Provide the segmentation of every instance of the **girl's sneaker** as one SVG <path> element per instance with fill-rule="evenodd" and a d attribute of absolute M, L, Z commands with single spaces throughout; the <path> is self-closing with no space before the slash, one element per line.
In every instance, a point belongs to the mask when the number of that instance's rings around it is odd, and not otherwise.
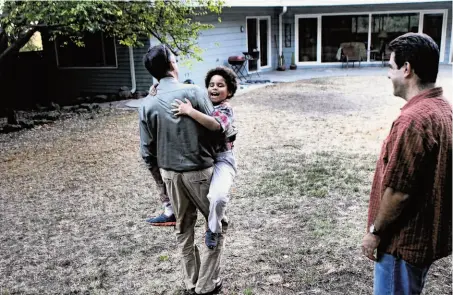
<path fill-rule="evenodd" d="M 213 233 L 208 227 L 208 229 L 206 232 L 205 239 L 205 243 L 208 248 L 211 249 L 211 250 L 216 248 L 218 243 L 218 241 L 221 235 L 221 233 Z"/>

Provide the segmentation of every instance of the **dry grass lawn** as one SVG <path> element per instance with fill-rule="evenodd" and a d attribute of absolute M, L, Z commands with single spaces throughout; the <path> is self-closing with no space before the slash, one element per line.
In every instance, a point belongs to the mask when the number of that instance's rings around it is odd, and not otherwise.
<path fill-rule="evenodd" d="M 239 171 L 229 209 L 230 225 L 223 264 L 224 294 L 266 295 L 285 294 L 372 294 L 372 263 L 360 255 L 361 239 L 364 233 L 371 182 L 381 143 L 404 102 L 392 96 L 391 83 L 384 77 L 348 77 L 310 80 L 264 87 L 238 96 L 233 100 L 240 132 L 236 145 Z M 137 116 L 135 112 L 109 110 L 90 120 L 81 117 L 60 121 L 49 127 L 0 136 L 0 224 L 0 294 L 178 294 L 182 291 L 181 274 L 172 228 L 154 228 L 145 223 L 145 218 L 160 212 L 155 187 L 139 156 Z M 451 257 L 435 262 L 429 273 L 425 294 L 451 294 Z M 199 220 L 197 244 L 202 246 L 203 222 Z M 439 81 L 452 94 L 448 77 Z"/>

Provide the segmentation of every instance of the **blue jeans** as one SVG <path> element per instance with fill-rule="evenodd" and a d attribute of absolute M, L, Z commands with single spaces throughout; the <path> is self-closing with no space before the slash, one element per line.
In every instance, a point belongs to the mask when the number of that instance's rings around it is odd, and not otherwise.
<path fill-rule="evenodd" d="M 410 264 L 403 260 L 392 255 L 379 252 L 378 255 L 378 260 L 375 264 L 374 277 L 374 295 L 412 295 L 421 294 L 424 286 L 427 273 L 429 269 L 430 265 L 423 267 L 418 267 Z"/>

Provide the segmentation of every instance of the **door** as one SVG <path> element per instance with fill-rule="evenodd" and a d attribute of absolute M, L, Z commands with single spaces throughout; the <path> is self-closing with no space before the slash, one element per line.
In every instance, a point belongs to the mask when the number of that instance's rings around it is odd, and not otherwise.
<path fill-rule="evenodd" d="M 424 33 L 430 36 L 437 44 L 439 48 L 440 51 L 441 49 L 443 22 L 443 14 L 439 13 L 434 13 L 436 14 L 424 14 L 423 17 L 423 33 Z"/>
<path fill-rule="evenodd" d="M 258 26 L 257 19 L 255 18 L 251 18 L 247 19 L 247 51 L 249 52 L 253 52 L 254 50 L 258 50 Z M 257 60 L 252 60 L 248 61 L 248 71 L 250 72 L 257 71 L 258 67 L 258 65 Z"/>
<path fill-rule="evenodd" d="M 260 43 L 260 48 L 259 46 L 260 54 L 260 66 L 263 67 L 268 66 L 268 46 L 269 38 L 268 40 L 269 32 L 269 20 L 267 19 L 262 19 L 259 21 Z"/>
<path fill-rule="evenodd" d="M 257 71 L 261 68 L 270 66 L 270 61 L 269 61 L 271 53 L 270 52 L 270 16 L 263 16 L 261 17 L 247 17 L 247 52 L 259 52 L 257 60 L 250 60 L 248 63 L 248 71 L 251 72 Z"/>
<path fill-rule="evenodd" d="M 318 62 L 318 17 L 312 18 L 298 18 L 298 62 Z"/>

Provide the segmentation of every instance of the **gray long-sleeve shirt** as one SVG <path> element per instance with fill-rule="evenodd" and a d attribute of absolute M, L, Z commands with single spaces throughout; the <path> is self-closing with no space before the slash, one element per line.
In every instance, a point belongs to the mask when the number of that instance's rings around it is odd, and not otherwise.
<path fill-rule="evenodd" d="M 156 166 L 168 170 L 181 172 L 199 170 L 213 166 L 213 158 L 215 154 L 213 145 L 211 142 L 214 136 L 214 133 L 205 128 L 197 122 L 189 117 L 185 116 L 175 117 L 171 111 L 172 107 L 171 105 L 177 99 L 184 101 L 185 98 L 189 99 L 195 109 L 203 113 L 210 115 L 214 109 L 212 104 L 207 95 L 207 91 L 195 85 L 179 83 L 175 78 L 164 78 L 159 81 L 158 91 L 156 96 L 148 96 L 139 110 L 140 142 L 141 155 L 149 169 Z"/>

